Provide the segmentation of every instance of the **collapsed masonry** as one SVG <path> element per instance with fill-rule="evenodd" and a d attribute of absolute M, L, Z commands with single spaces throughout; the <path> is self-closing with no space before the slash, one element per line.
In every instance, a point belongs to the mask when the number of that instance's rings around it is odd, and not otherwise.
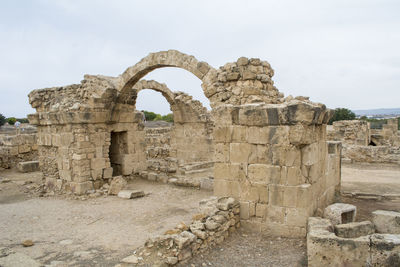
<path fill-rule="evenodd" d="M 307 246 L 308 266 L 312 267 L 319 266 L 399 266 L 400 262 L 400 227 L 399 223 L 400 217 L 400 213 L 391 211 L 379 210 L 372 212 L 372 221 L 355 222 L 356 212 L 356 207 L 352 205 L 340 203 L 336 203 L 326 208 L 324 215 L 325 218 L 315 217 L 309 217 L 308 222 Z"/>
<path fill-rule="evenodd" d="M 342 156 L 346 161 L 355 162 L 381 163 L 400 164 L 400 132 L 398 129 L 398 118 L 394 119 L 388 119 L 388 123 L 383 125 L 382 129 L 370 129 L 370 123 L 362 120 L 347 120 L 334 122 L 332 126 L 328 126 L 328 140 L 333 140 L 342 142 L 343 146 Z"/>
<path fill-rule="evenodd" d="M 307 218 L 331 203 L 340 186 L 340 161 L 341 145 L 337 142 L 326 143 L 326 125 L 332 114 L 323 104 L 312 103 L 305 97 L 284 97 L 273 85 L 272 77 L 274 73 L 268 62 L 257 59 L 240 58 L 217 69 L 175 50 L 170 50 L 149 55 L 117 77 L 94 76 L 86 75 L 80 84 L 32 91 L 29 95 L 30 102 L 37 112 L 29 116 L 30 122 L 38 126 L 38 144 L 39 160 L 48 188 L 71 191 L 79 195 L 110 181 L 113 175 L 129 175 L 152 171 L 145 150 L 146 142 L 141 113 L 135 109 L 138 90 L 149 89 L 160 91 L 170 104 L 174 115 L 174 126 L 171 132 L 171 160 L 163 169 L 161 163 L 155 172 L 159 175 L 177 171 L 197 162 L 214 162 L 214 194 L 218 196 L 230 196 L 240 201 L 240 215 L 243 223 L 258 230 L 278 235 L 305 236 Z M 210 115 L 200 104 L 183 93 L 173 93 L 157 82 L 140 80 L 148 73 L 161 67 L 178 67 L 191 72 L 201 80 L 204 93 L 213 108 Z"/>
<path fill-rule="evenodd" d="M 0 169 L 14 168 L 21 162 L 37 160 L 37 152 L 38 148 L 36 140 L 36 127 L 25 126 L 17 132 L 16 128 L 10 127 L 2 127 L 2 131 L 0 133 Z"/>

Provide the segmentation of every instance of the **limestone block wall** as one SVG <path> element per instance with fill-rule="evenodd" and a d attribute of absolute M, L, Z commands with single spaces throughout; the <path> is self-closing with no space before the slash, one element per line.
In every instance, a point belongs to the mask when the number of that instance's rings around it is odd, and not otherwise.
<path fill-rule="evenodd" d="M 0 134 L 0 168 L 12 168 L 16 167 L 19 162 L 37 160 L 38 154 L 38 148 L 36 140 L 36 130 L 32 133 L 28 133 L 26 134 L 22 132 L 19 134 L 10 135 L 8 134 Z"/>
<path fill-rule="evenodd" d="M 29 115 L 30 122 L 37 124 L 38 132 L 37 136 L 38 142 L 39 164 L 45 178 L 47 187 L 51 190 L 69 190 L 80 195 L 86 191 L 99 188 L 114 175 L 111 163 L 118 163 L 121 174 L 128 175 L 145 169 L 144 132 L 141 122 L 141 114 L 132 112 L 128 115 L 124 115 L 126 119 L 121 122 L 108 124 L 100 122 L 106 118 L 100 119 L 105 114 L 101 111 L 98 113 L 94 112 L 78 113 L 42 113 Z M 126 146 L 113 158 L 114 162 L 110 162 L 110 149 L 113 133 L 124 133 L 125 142 Z M 92 116 L 100 118 L 98 123 L 88 123 Z"/>
<path fill-rule="evenodd" d="M 176 152 L 177 151 L 171 148 L 171 133 L 173 129 L 173 126 L 166 126 L 168 127 L 152 128 L 145 128 L 145 136 L 147 169 L 149 172 L 164 173 L 168 175 L 171 174 L 176 173 L 177 167 Z"/>
<path fill-rule="evenodd" d="M 360 146 L 353 145 L 349 146 L 343 146 L 343 158 L 353 162 L 382 163 L 400 164 L 400 147 L 388 146 Z"/>
<path fill-rule="evenodd" d="M 202 122 L 198 123 L 194 122 L 195 123 L 175 123 L 173 130 L 173 137 L 171 141 L 172 146 L 176 152 L 176 157 L 180 165 L 190 164 L 190 163 L 206 161 L 213 161 L 214 147 L 212 137 L 212 131 L 207 124 Z"/>
<path fill-rule="evenodd" d="M 312 267 L 327 266 L 399 266 L 400 262 L 398 255 L 400 251 L 400 235 L 393 233 L 375 233 L 361 236 L 359 231 L 357 237 L 341 237 L 335 234 L 334 228 L 330 220 L 317 217 L 311 217 L 308 221 L 307 248 L 308 266 Z M 353 232 L 356 232 L 354 228 Z"/>
<path fill-rule="evenodd" d="M 396 118 L 394 119 L 388 119 L 388 120 L 387 124 L 383 125 L 382 133 L 383 139 L 384 141 L 385 139 L 386 144 L 391 146 L 395 146 L 399 147 L 400 145 L 400 137 L 398 127 L 398 119 Z"/>
<path fill-rule="evenodd" d="M 370 130 L 369 123 L 365 121 L 361 120 L 346 120 L 340 121 L 333 122 L 332 126 L 328 127 L 328 140 L 337 141 L 341 141 L 345 145 L 360 145 L 367 146 L 370 142 Z"/>
<path fill-rule="evenodd" d="M 326 124 L 332 113 L 323 105 L 295 99 L 281 104 L 252 104 L 236 106 L 230 105 L 222 106 L 213 110 L 215 121 L 214 137 L 215 147 L 214 194 L 218 196 L 232 196 L 240 201 L 240 212 L 243 225 L 252 229 L 273 235 L 296 236 L 306 236 L 306 221 L 318 208 L 322 208 L 331 202 L 340 183 L 340 171 L 333 171 L 340 163 L 340 150 L 339 145 L 332 145 L 329 150 L 326 140 Z"/>

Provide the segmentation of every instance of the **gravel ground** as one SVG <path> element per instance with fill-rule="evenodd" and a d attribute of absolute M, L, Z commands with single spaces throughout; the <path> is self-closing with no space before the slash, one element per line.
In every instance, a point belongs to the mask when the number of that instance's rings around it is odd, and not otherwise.
<path fill-rule="evenodd" d="M 247 232 L 241 229 L 231 235 L 225 242 L 206 253 L 197 255 L 188 262 L 177 266 L 203 266 L 234 267 L 247 266 L 251 267 L 282 266 L 289 266 L 294 267 L 299 266 L 307 266 L 306 251 L 306 243 L 305 239 L 276 238 L 264 236 L 259 234 Z"/>

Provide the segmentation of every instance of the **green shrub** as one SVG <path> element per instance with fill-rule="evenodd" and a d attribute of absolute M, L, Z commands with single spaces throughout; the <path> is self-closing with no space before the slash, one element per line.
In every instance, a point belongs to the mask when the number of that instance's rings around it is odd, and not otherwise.
<path fill-rule="evenodd" d="M 20 122 L 21 123 L 29 123 L 29 120 L 26 118 L 17 118 L 16 120 Z"/>
<path fill-rule="evenodd" d="M 0 126 L 4 125 L 6 121 L 6 119 L 0 112 Z"/>
<path fill-rule="evenodd" d="M 174 114 L 170 113 L 166 115 L 161 115 L 153 112 L 147 111 L 142 111 L 145 115 L 146 121 L 160 121 L 160 120 L 168 122 L 173 122 L 173 115 Z"/>
<path fill-rule="evenodd" d="M 337 121 L 346 120 L 355 120 L 356 118 L 356 117 L 355 113 L 348 109 L 344 108 L 336 108 L 333 116 L 330 120 L 329 122 L 330 126 L 333 122 Z"/>
<path fill-rule="evenodd" d="M 7 121 L 9 125 L 14 125 L 16 121 L 17 121 L 15 117 L 9 117 L 11 118 L 7 118 Z"/>
<path fill-rule="evenodd" d="M 172 122 L 170 123 L 174 122 L 173 115 L 174 114 L 170 113 L 169 114 L 162 116 L 162 120 L 168 122 Z"/>
<path fill-rule="evenodd" d="M 147 122 L 148 121 L 153 121 L 156 117 L 157 114 L 153 112 L 146 111 L 142 111 L 144 114 Z"/>

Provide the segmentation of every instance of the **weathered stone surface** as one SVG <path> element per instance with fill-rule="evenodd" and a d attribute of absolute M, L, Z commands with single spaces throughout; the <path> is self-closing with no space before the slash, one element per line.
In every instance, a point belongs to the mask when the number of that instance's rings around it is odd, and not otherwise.
<path fill-rule="evenodd" d="M 118 197 L 128 199 L 130 199 L 142 197 L 145 195 L 143 191 L 137 190 L 122 190 L 118 192 Z"/>
<path fill-rule="evenodd" d="M 308 266 L 362 266 L 398 266 L 400 262 L 399 254 L 400 252 L 400 235 L 386 234 L 370 234 L 358 237 L 347 237 L 345 238 L 337 236 L 333 233 L 333 228 L 330 220 L 314 217 L 310 217 L 308 221 L 307 248 Z M 356 225 L 356 223 L 351 223 L 347 224 L 335 226 L 336 230 L 342 226 L 347 227 Z M 362 226 L 370 225 L 370 222 L 366 223 L 357 223 Z"/>
<path fill-rule="evenodd" d="M 34 244 L 32 240 L 26 240 L 22 242 L 22 245 L 25 247 L 30 247 L 34 245 Z"/>
<path fill-rule="evenodd" d="M 108 193 L 110 195 L 116 195 L 127 185 L 127 181 L 121 176 L 117 176 L 116 178 L 115 176 L 111 182 Z"/>
<path fill-rule="evenodd" d="M 371 265 L 374 266 L 400 266 L 400 235 L 384 234 L 375 234 L 371 236 Z"/>
<path fill-rule="evenodd" d="M 372 221 L 374 224 L 378 233 L 391 234 L 400 234 L 400 213 L 398 212 L 382 210 L 377 210 L 373 212 L 372 213 Z"/>
<path fill-rule="evenodd" d="M 139 260 L 137 256 L 136 255 L 133 255 L 129 256 L 121 260 L 121 262 L 131 264 L 135 264 L 139 263 Z"/>
<path fill-rule="evenodd" d="M 39 169 L 39 162 L 37 161 L 30 161 L 26 162 L 19 162 L 17 166 L 18 170 L 23 173 L 30 172 L 38 171 Z"/>
<path fill-rule="evenodd" d="M 217 206 L 218 209 L 223 210 L 225 211 L 234 207 L 240 204 L 233 198 L 231 197 L 224 197 L 226 198 L 222 198 L 218 199 Z"/>
<path fill-rule="evenodd" d="M 227 227 L 217 212 L 233 209 L 233 216 L 241 217 L 260 231 L 290 236 L 305 235 L 306 217 L 331 203 L 340 184 L 340 148 L 327 155 L 326 126 L 333 112 L 321 104 L 311 102 L 308 97 L 285 97 L 275 86 L 272 79 L 274 72 L 269 63 L 256 58 L 248 59 L 243 57 L 216 69 L 190 56 L 174 50 L 151 53 L 118 77 L 113 77 L 86 75 L 80 84 L 31 91 L 28 98 L 37 113 L 29 117 L 38 125 L 38 151 L 40 164 L 49 188 L 63 188 L 80 195 L 109 181 L 113 176 L 139 174 L 144 178 L 157 182 L 204 188 L 213 182 L 214 194 L 223 197 L 232 197 L 247 203 L 240 215 L 239 208 L 225 199 L 208 206 L 204 214 L 223 227 Z M 166 66 L 183 68 L 201 79 L 204 92 L 213 110 L 209 113 L 200 103 L 185 93 L 171 91 L 162 83 L 142 80 L 143 76 L 155 69 Z M 144 89 L 150 89 L 160 92 L 169 102 L 174 118 L 174 128 L 158 127 L 149 127 L 143 118 L 143 114 L 135 109 L 137 94 Z M 114 179 L 109 190 L 111 194 L 116 194 L 124 187 Z M 16 147 L 12 153 L 24 152 L 26 147 Z M 180 259 L 189 253 L 181 253 Z M 220 235 L 215 240 L 223 240 Z"/>
<path fill-rule="evenodd" d="M 200 201 L 200 207 L 206 207 L 214 212 L 209 215 L 203 213 L 194 216 L 192 223 L 185 227 L 183 231 L 179 225 L 174 229 L 169 230 L 163 235 L 148 240 L 145 245 L 138 249 L 137 254 L 143 256 L 143 260 L 140 264 L 151 266 L 157 266 L 163 263 L 173 265 L 186 260 L 195 255 L 223 242 L 240 224 L 238 207 L 234 205 L 228 205 L 228 210 L 219 210 L 217 206 L 219 202 L 224 202 L 228 198 L 222 198 L 213 197 Z"/>
<path fill-rule="evenodd" d="M 324 213 L 324 218 L 330 219 L 333 225 L 342 224 L 347 223 L 354 222 L 356 217 L 356 206 L 348 204 L 342 203 L 335 203 L 325 208 Z"/>
<path fill-rule="evenodd" d="M 338 237 L 349 238 L 355 238 L 368 235 L 375 233 L 375 229 L 373 224 L 369 221 L 365 221 L 361 222 L 354 222 L 343 224 L 341 224 L 335 225 L 335 233 Z"/>

